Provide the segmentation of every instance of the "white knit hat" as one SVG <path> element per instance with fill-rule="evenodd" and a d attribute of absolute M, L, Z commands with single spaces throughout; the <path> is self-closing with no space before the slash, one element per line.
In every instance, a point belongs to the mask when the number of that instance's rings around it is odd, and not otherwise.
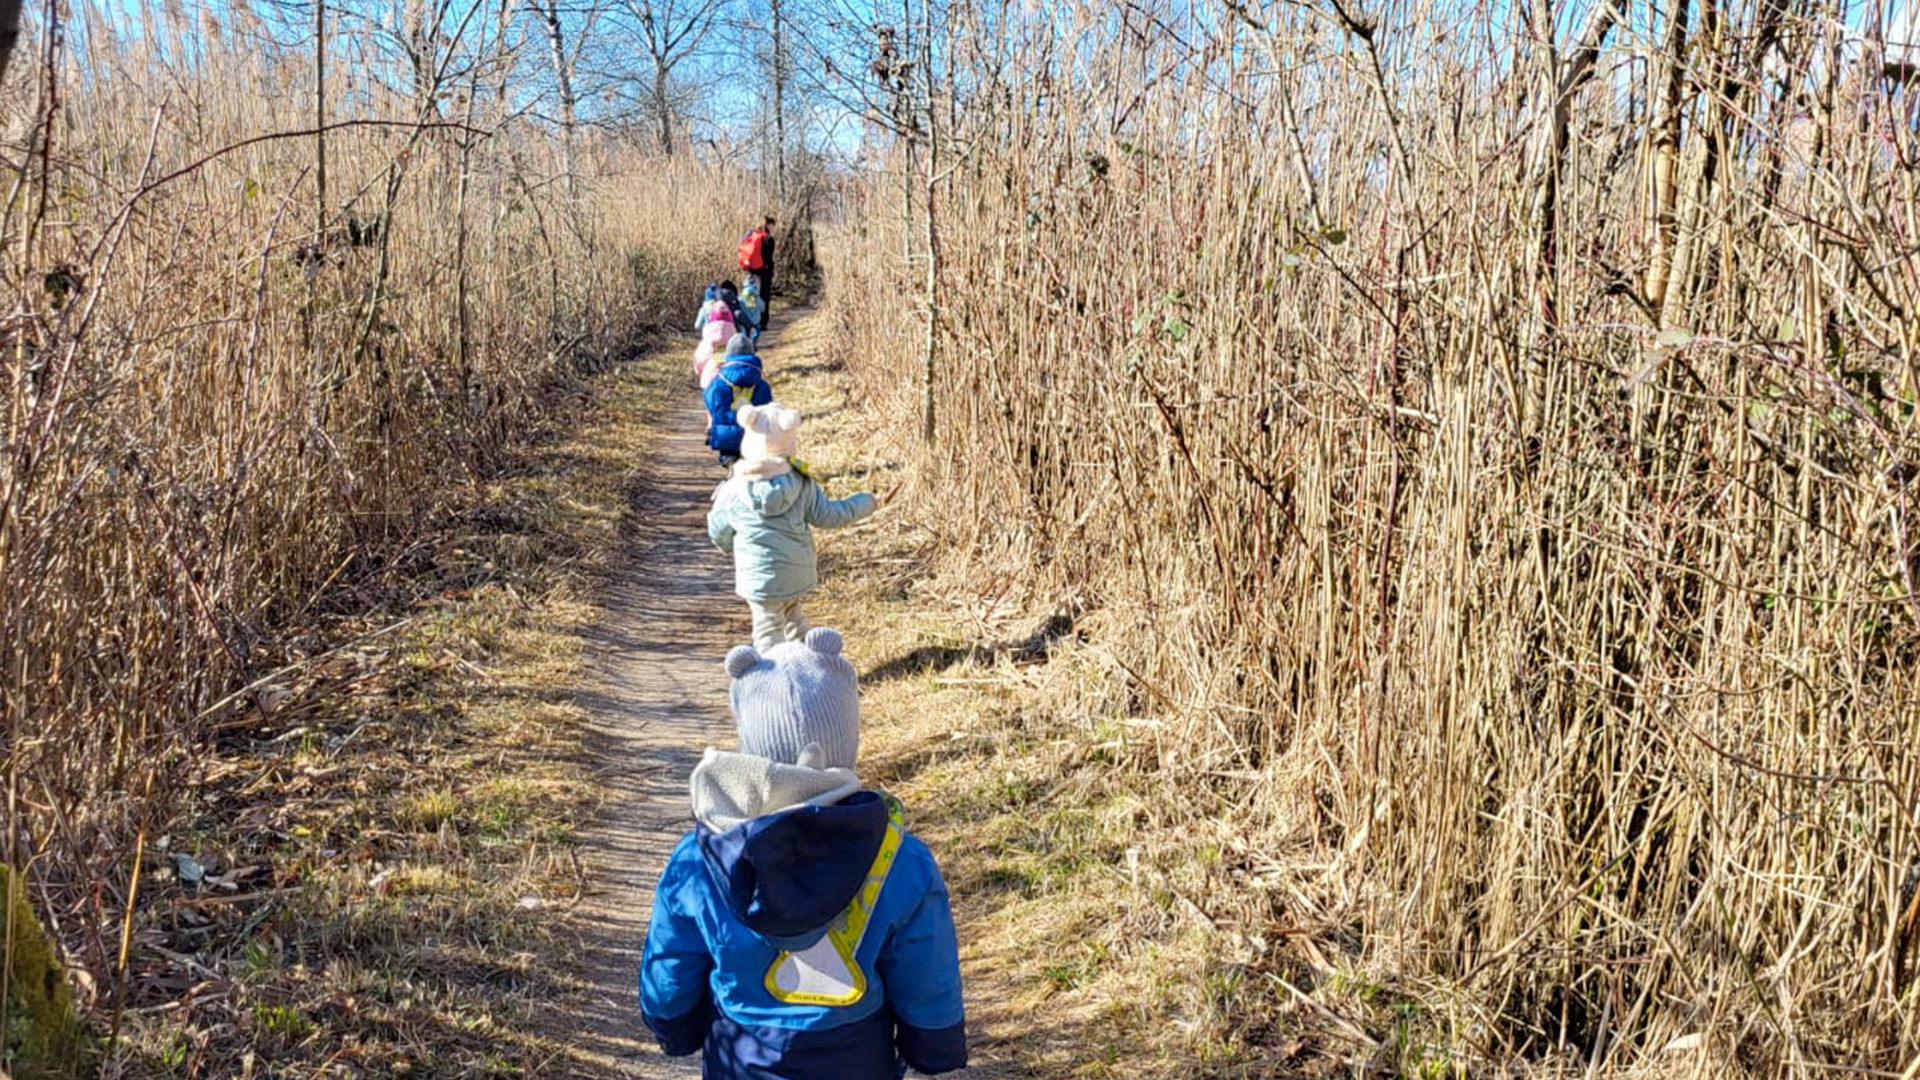
<path fill-rule="evenodd" d="M 740 460 L 747 463 L 788 459 L 797 451 L 797 430 L 802 422 L 801 413 L 772 401 L 763 406 L 746 405 L 736 410 L 736 419 L 743 432 L 740 444 Z"/>
<path fill-rule="evenodd" d="M 781 643 L 762 654 L 750 646 L 735 646 L 725 660 L 732 682 L 729 695 L 742 752 L 785 764 L 797 764 L 809 744 L 819 747 L 818 768 L 853 768 L 859 744 L 859 712 L 857 674 L 852 664 L 842 656 L 843 640 L 835 630 L 814 627 L 800 642 Z"/>

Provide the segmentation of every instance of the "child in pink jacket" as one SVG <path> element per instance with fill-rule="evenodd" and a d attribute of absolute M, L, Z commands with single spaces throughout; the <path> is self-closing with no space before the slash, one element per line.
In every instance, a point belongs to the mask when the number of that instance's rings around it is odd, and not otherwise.
<path fill-rule="evenodd" d="M 698 386 L 703 390 L 711 383 L 722 362 L 722 356 L 717 353 L 737 332 L 730 311 L 724 304 L 719 304 L 709 313 L 707 321 L 701 332 L 701 341 L 694 354 L 694 373 Z"/>

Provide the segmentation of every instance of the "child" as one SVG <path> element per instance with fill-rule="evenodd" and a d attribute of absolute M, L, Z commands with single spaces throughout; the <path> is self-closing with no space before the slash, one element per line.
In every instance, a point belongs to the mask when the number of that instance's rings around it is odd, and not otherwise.
<path fill-rule="evenodd" d="M 736 325 L 745 325 L 746 317 L 740 301 L 740 295 L 731 279 L 721 281 L 718 297 L 729 309 Z"/>
<path fill-rule="evenodd" d="M 822 628 L 766 652 L 736 646 L 725 659 L 740 752 L 708 749 L 690 779 L 695 827 L 673 850 L 656 891 L 639 978 L 641 1017 L 670 1057 L 704 1051 L 702 1074 L 709 1080 L 769 1080 L 788 1077 L 896 1080 L 910 1067 L 929 1075 L 964 1068 L 967 1059 L 957 946 L 945 883 L 932 854 L 903 825 L 901 808 L 891 797 L 865 788 L 855 773 L 859 726 L 856 674 L 837 632 Z"/>
<path fill-rule="evenodd" d="M 703 392 L 712 382 L 723 358 L 715 354 L 738 332 L 726 307 L 716 301 L 702 332 L 702 339 L 695 352 L 694 359 L 695 381 Z"/>
<path fill-rule="evenodd" d="M 739 299 L 745 321 L 741 324 L 741 328 L 748 336 L 750 342 L 756 346 L 765 325 L 767 308 L 760 294 L 759 278 L 755 275 L 748 274 Z"/>
<path fill-rule="evenodd" d="M 844 528 L 874 513 L 875 497 L 863 491 L 839 500 L 829 499 L 820 485 L 792 465 L 801 414 L 775 403 L 765 407 L 743 406 L 736 417 L 743 432 L 733 475 L 716 490 L 708 521 L 709 536 L 716 546 L 734 558 L 736 593 L 750 605 L 755 645 L 764 651 L 779 643 L 799 640 L 809 629 L 799 602 L 818 584 L 817 561 L 811 528 Z"/>
<path fill-rule="evenodd" d="M 726 355 L 714 379 L 705 387 L 704 398 L 709 416 L 708 445 L 719 454 L 722 466 L 730 466 L 739 458 L 742 431 L 735 414 L 736 405 L 765 405 L 772 400 L 772 390 L 763 378 L 761 359 L 754 354 L 744 335 L 736 333 L 728 342 Z"/>
<path fill-rule="evenodd" d="M 697 313 L 694 327 L 696 334 L 704 329 L 715 306 L 719 301 L 719 282 L 710 282 L 704 291 L 702 303 Z"/>

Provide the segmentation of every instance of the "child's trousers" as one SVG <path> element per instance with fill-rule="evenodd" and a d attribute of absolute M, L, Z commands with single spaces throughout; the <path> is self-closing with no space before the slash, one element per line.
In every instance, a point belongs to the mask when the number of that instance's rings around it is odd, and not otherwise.
<path fill-rule="evenodd" d="M 752 615 L 752 629 L 755 648 L 763 653 L 779 643 L 803 640 L 810 626 L 797 598 L 766 604 L 749 600 L 748 604 Z"/>

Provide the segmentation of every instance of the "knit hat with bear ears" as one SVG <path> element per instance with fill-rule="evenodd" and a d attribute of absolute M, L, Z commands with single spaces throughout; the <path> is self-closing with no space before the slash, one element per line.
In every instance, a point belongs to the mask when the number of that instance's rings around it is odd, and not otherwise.
<path fill-rule="evenodd" d="M 736 411 L 736 421 L 743 430 L 740 446 L 740 459 L 743 464 L 786 462 L 797 450 L 797 430 L 802 422 L 801 413 L 771 401 L 763 406 L 744 405 Z M 749 470 L 761 474 L 768 470 Z"/>
<path fill-rule="evenodd" d="M 736 646 L 726 657 L 726 668 L 731 678 L 730 699 L 742 752 L 785 764 L 798 764 L 808 745 L 819 747 L 819 756 L 809 755 L 809 764 L 823 768 L 853 768 L 860 744 L 857 675 L 852 664 L 842 656 L 843 640 L 835 630 L 815 627 L 799 642 L 782 643 L 762 654 L 750 646 Z"/>

